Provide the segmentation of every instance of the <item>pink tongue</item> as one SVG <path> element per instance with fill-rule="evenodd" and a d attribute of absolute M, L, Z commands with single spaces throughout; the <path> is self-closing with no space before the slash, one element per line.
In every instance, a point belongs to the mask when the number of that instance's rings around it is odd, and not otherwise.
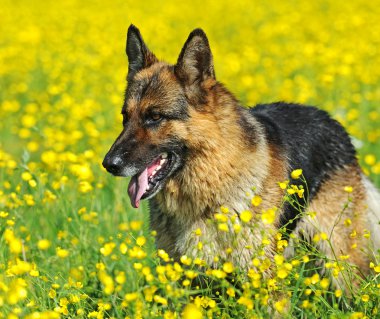
<path fill-rule="evenodd" d="M 138 208 L 140 203 L 141 198 L 146 191 L 148 184 L 148 171 L 146 168 L 143 172 L 138 175 L 136 175 L 132 177 L 128 187 L 128 193 L 130 197 L 131 203 L 131 204 L 134 208 Z"/>

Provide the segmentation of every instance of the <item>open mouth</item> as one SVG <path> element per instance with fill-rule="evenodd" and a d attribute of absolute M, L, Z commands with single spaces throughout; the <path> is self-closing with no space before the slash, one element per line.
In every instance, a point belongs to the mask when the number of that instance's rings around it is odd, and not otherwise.
<path fill-rule="evenodd" d="M 166 153 L 162 153 L 150 164 L 142 171 L 132 177 L 128 187 L 128 193 L 130 197 L 131 204 L 134 208 L 138 208 L 140 204 L 140 200 L 148 198 L 154 195 L 158 191 L 164 180 L 171 173 L 173 165 L 173 159 L 174 155 Z"/>

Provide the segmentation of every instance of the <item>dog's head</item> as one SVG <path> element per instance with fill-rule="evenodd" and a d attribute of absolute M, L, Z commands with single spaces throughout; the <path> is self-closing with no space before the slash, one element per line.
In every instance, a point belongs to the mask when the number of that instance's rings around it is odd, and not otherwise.
<path fill-rule="evenodd" d="M 123 121 L 123 129 L 104 159 L 103 166 L 112 174 L 118 176 L 132 176 L 128 189 L 132 205 L 138 207 L 141 199 L 151 198 L 161 190 L 165 183 L 182 169 L 191 148 L 189 144 L 190 134 L 189 123 L 195 111 L 198 114 L 203 112 L 208 99 L 208 90 L 216 83 L 212 56 L 207 38 L 204 32 L 199 29 L 194 30 L 189 36 L 179 56 L 177 63 L 173 66 L 158 60 L 145 44 L 139 31 L 135 26 L 131 25 L 128 30 L 126 51 L 129 63 L 128 76 L 128 84 L 122 109 Z"/>

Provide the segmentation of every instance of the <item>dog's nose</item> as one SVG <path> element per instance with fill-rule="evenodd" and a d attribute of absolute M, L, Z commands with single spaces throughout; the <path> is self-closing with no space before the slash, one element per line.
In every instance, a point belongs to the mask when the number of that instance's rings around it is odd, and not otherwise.
<path fill-rule="evenodd" d="M 105 169 L 112 174 L 116 175 L 122 170 L 123 164 L 122 158 L 119 156 L 112 156 L 108 154 L 107 154 L 104 159 L 102 164 Z"/>

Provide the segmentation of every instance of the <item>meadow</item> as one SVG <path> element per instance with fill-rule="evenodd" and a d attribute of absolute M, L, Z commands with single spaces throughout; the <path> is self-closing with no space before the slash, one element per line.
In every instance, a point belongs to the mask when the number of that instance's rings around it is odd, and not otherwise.
<path fill-rule="evenodd" d="M 229 262 L 221 263 L 220 268 L 210 269 L 200 260 L 183 256 L 179 262 L 172 261 L 164 251 L 155 251 L 153 231 L 149 230 L 147 202 L 138 209 L 131 208 L 127 192 L 128 179 L 111 177 L 101 166 L 103 158 L 122 127 L 121 109 L 126 82 L 127 64 L 125 41 L 127 29 L 131 22 L 139 27 L 149 48 L 159 57 L 174 63 L 190 31 L 197 27 L 203 28 L 208 35 L 214 56 L 216 75 L 246 105 L 284 100 L 315 105 L 326 110 L 346 127 L 353 139 L 364 171 L 380 188 L 380 2 L 355 0 L 287 1 L 197 1 L 178 3 L 171 1 L 56 1 L 0 0 L 0 138 L 0 318 L 186 318 L 271 318 L 274 309 L 284 318 L 380 318 L 380 258 L 371 264 L 372 274 L 361 281 L 360 287 L 351 297 L 339 289 L 330 286 L 331 276 L 324 277 L 308 270 L 316 254 L 301 248 L 295 259 L 285 260 L 281 254 L 288 242 L 278 234 L 276 260 L 268 260 L 258 253 L 248 274 Z M 349 270 L 349 255 L 340 257 L 325 264 L 333 276 Z M 221 224 L 230 217 L 226 203 L 214 217 Z M 199 277 L 208 277 L 213 287 L 194 284 Z M 270 266 L 277 272 L 271 280 L 261 275 Z M 280 290 L 282 296 L 275 300 L 270 297 Z M 347 196 L 355 189 L 355 185 L 348 185 Z M 323 233 L 314 241 L 327 240 Z"/>

